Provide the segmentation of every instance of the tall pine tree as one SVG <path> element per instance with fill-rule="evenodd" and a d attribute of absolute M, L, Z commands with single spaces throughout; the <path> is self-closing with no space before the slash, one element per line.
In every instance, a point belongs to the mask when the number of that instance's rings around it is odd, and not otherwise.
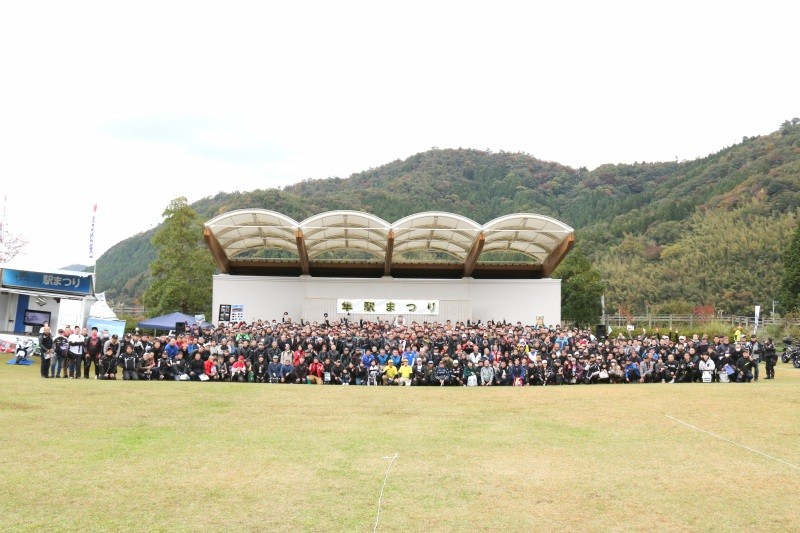
<path fill-rule="evenodd" d="M 190 314 L 199 313 L 210 314 L 214 265 L 211 255 L 202 240 L 202 224 L 198 214 L 189 206 L 185 197 L 180 197 L 171 201 L 163 213 L 165 218 L 162 228 L 153 236 L 152 243 L 157 251 L 157 257 L 150 265 L 152 280 L 143 295 L 143 302 L 149 315 L 160 315 L 177 311 Z"/>
<path fill-rule="evenodd" d="M 784 269 L 778 298 L 781 307 L 785 313 L 791 313 L 800 311 L 800 224 L 798 224 L 790 244 L 784 254 L 783 259 Z"/>

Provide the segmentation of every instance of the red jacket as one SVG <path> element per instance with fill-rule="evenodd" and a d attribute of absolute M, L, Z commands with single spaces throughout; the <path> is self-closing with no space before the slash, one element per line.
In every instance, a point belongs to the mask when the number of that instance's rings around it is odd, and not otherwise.
<path fill-rule="evenodd" d="M 322 378 L 324 374 L 324 365 L 318 362 L 316 363 L 312 363 L 309 367 L 309 375 L 318 377 Z"/>

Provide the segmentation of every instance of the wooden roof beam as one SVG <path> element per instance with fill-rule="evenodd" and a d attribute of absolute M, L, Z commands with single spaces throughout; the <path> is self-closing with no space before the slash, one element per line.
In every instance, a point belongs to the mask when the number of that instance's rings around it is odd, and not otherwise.
<path fill-rule="evenodd" d="M 385 256 L 384 276 L 391 276 L 392 261 L 394 242 L 395 237 L 394 233 L 391 229 L 387 235 L 387 242 Z"/>
<path fill-rule="evenodd" d="M 295 235 L 298 254 L 301 266 L 302 274 L 309 275 L 310 272 L 308 255 L 303 233 L 301 229 L 297 229 Z"/>
<path fill-rule="evenodd" d="M 203 232 L 203 237 L 206 244 L 210 251 L 215 262 L 221 273 L 228 274 L 230 273 L 230 262 L 227 255 L 219 241 L 213 233 L 208 227 L 204 227 Z"/>
<path fill-rule="evenodd" d="M 574 233 L 569 233 L 562 241 L 547 257 L 543 262 L 542 275 L 544 278 L 550 277 L 553 272 L 573 247 L 575 239 Z"/>
<path fill-rule="evenodd" d="M 480 232 L 474 242 L 465 261 L 463 276 L 466 277 L 471 277 L 485 243 L 485 236 L 483 232 Z"/>

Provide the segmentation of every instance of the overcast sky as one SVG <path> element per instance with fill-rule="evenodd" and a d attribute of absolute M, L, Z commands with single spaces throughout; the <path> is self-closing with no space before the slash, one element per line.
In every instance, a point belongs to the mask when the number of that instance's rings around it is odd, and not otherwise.
<path fill-rule="evenodd" d="M 19 0 L 0 3 L 0 173 L 7 202 L 6 223 L 31 241 L 16 263 L 42 269 L 87 263 L 92 204 L 98 205 L 94 256 L 123 239 L 157 225 L 169 200 L 183 194 L 191 201 L 223 191 L 243 191 L 289 184 L 308 178 L 341 177 L 434 147 L 523 151 L 542 159 L 592 168 L 604 163 L 689 159 L 710 154 L 747 136 L 774 132 L 784 120 L 800 115 L 799 8 L 789 1 L 732 2 L 670 1 L 503 2 L 368 1 L 358 2 L 149 1 L 51 1 Z"/>

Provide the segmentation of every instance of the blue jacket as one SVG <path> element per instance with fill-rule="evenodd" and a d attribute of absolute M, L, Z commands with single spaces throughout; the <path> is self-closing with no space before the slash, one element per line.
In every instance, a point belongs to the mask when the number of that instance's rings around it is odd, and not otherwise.
<path fill-rule="evenodd" d="M 293 372 L 294 369 L 292 365 L 281 365 L 280 370 L 280 377 L 283 378 L 289 374 Z"/>
<path fill-rule="evenodd" d="M 364 366 L 368 368 L 370 367 L 372 361 L 375 360 L 375 355 L 369 352 L 366 352 L 361 358 L 362 362 L 364 362 Z"/>

